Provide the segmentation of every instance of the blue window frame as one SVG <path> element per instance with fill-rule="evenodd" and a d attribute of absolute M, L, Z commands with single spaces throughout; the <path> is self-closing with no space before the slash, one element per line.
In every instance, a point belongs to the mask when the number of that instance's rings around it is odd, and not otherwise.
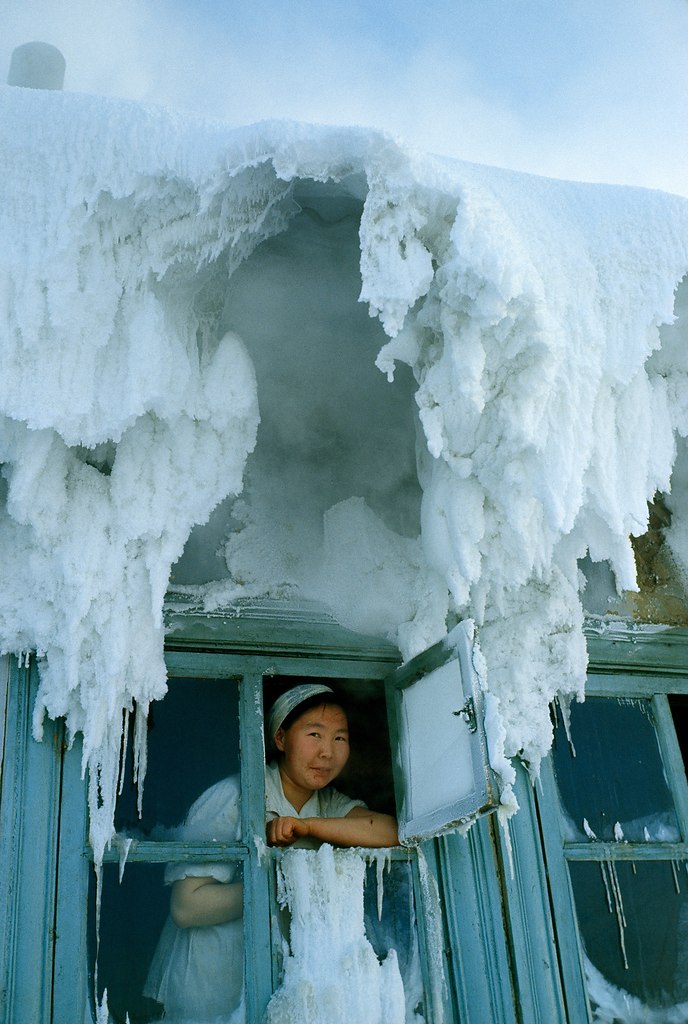
<path fill-rule="evenodd" d="M 569 726 L 558 716 L 553 753 L 543 767 L 538 802 L 569 1021 L 580 1024 L 641 1014 L 643 1006 L 658 1019 L 671 1008 L 681 1007 L 688 1021 L 688 788 L 685 765 L 688 676 L 686 633 L 677 629 L 663 634 L 619 631 L 602 644 L 595 636 L 590 640 L 591 666 L 585 703 L 572 705 Z"/>
<path fill-rule="evenodd" d="M 155 1014 L 160 1009 L 140 997 L 142 977 L 164 912 L 163 865 L 192 860 L 222 860 L 240 864 L 245 887 L 246 987 L 247 1020 L 259 1020 L 282 974 L 283 941 L 276 899 L 276 862 L 281 854 L 262 850 L 253 837 L 264 835 L 264 751 L 262 706 L 272 688 L 305 677 L 329 678 L 358 700 L 376 693 L 378 713 L 386 728 L 383 681 L 398 661 L 398 652 L 389 645 L 366 642 L 334 627 L 286 629 L 271 622 L 271 639 L 252 622 L 218 621 L 185 616 L 172 634 L 168 659 L 170 694 L 154 708 L 143 818 L 139 822 L 126 784 L 117 812 L 120 832 L 103 865 L 100 943 L 98 953 L 98 990 L 108 987 L 108 1003 L 117 1014 Z M 37 1019 L 63 1024 L 74 1021 L 75 992 L 86 1005 L 95 984 L 96 943 L 93 925 L 96 887 L 87 844 L 84 788 L 73 775 L 75 750 L 64 756 L 72 774 L 70 791 L 62 793 L 63 810 L 68 807 L 72 826 L 63 837 L 65 848 L 58 875 L 58 918 L 55 963 L 61 962 L 52 987 L 51 1012 Z M 453 992 L 437 982 L 437 961 L 446 961 L 448 946 L 436 896 L 441 863 L 435 844 L 429 842 L 420 858 L 416 851 L 395 850 L 392 855 L 394 887 L 415 905 L 419 948 L 425 975 L 423 1009 L 427 1020 L 455 1020 Z M 168 830 L 214 775 L 225 775 L 240 766 L 243 822 L 240 838 L 235 843 L 179 840 Z M 201 739 L 198 759 L 190 750 L 183 769 L 175 772 L 171 752 L 195 730 Z M 151 921 L 136 936 L 131 923 L 145 909 Z M 184 720 L 184 735 L 173 736 L 178 720 Z M 359 765 L 359 779 L 352 782 L 356 790 L 366 771 Z M 126 852 L 126 863 L 120 884 L 120 866 Z M 127 1005 L 133 990 L 139 990 L 135 1001 Z M 125 950 L 131 954 L 133 967 L 126 962 Z M 393 800 L 390 767 L 388 791 Z M 164 773 L 165 786 L 155 779 Z M 372 720 L 366 711 L 359 718 Z"/>

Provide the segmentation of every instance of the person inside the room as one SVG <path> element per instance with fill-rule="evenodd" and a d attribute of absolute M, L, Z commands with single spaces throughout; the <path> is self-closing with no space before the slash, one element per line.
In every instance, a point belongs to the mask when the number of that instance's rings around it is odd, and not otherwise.
<path fill-rule="evenodd" d="M 346 796 L 332 785 L 348 762 L 350 750 L 348 719 L 340 698 L 324 683 L 301 683 L 276 699 L 268 719 L 267 736 L 275 757 L 266 766 L 265 788 L 266 836 L 270 846 L 317 849 L 323 842 L 342 847 L 390 847 L 398 844 L 397 823 L 393 816 L 369 810 L 362 801 Z M 166 1019 L 182 1022 L 217 1018 L 233 1022 L 242 1021 L 243 969 L 243 884 L 237 876 L 237 863 L 187 863 L 168 864 L 164 881 L 171 886 L 170 915 L 161 934 L 143 993 L 164 1005 Z M 182 830 L 185 841 L 219 840 L 232 843 L 239 840 L 241 824 L 239 776 L 232 776 L 218 782 L 203 793 L 191 807 Z"/>

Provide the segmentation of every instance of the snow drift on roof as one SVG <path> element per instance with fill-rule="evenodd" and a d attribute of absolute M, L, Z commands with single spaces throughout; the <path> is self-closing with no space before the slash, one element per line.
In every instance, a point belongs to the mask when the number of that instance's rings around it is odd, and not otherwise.
<path fill-rule="evenodd" d="M 585 666 L 577 558 L 609 559 L 623 589 L 636 585 L 629 535 L 645 531 L 648 499 L 669 486 L 678 432 L 686 433 L 686 351 L 683 322 L 674 323 L 674 294 L 688 267 L 688 202 L 677 197 L 635 189 L 566 183 L 409 153 L 383 133 L 274 122 L 237 131 L 109 100 L 7 88 L 0 91 L 2 181 L 0 275 L 0 455 L 2 470 L 0 636 L 2 651 L 38 650 L 42 681 L 35 716 L 37 733 L 44 713 L 65 716 L 72 734 L 82 730 L 91 777 L 92 842 L 99 856 L 110 834 L 123 711 L 165 692 L 161 611 L 169 574 L 194 524 L 202 523 L 225 496 L 238 493 L 259 420 L 254 368 L 241 337 L 224 335 L 196 298 L 220 262 L 228 279 L 264 240 L 284 231 L 298 212 L 292 185 L 298 178 L 326 182 L 363 203 L 360 230 L 361 297 L 391 338 L 378 354 L 378 367 L 392 379 L 397 361 L 411 365 L 424 441 L 418 469 L 423 492 L 420 539 L 405 557 L 413 572 L 391 572 L 405 619 L 391 629 L 407 657 L 439 637 L 447 615 L 477 619 L 492 692 L 502 705 L 507 751 L 536 763 L 550 744 L 548 704 L 555 695 L 582 694 Z M 364 530 L 367 514 L 356 501 L 352 505 Z"/>

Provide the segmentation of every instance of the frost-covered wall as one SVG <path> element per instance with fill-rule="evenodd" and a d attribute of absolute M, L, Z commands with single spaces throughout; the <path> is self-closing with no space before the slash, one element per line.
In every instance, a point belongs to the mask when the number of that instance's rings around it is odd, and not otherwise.
<path fill-rule="evenodd" d="M 407 657 L 442 636 L 448 622 L 469 615 L 478 621 L 491 687 L 503 715 L 507 750 L 536 764 L 550 743 L 548 703 L 556 695 L 581 694 L 585 669 L 578 558 L 609 561 L 621 589 L 636 585 L 629 535 L 645 531 L 649 498 L 669 489 L 678 433 L 687 433 L 685 323 L 673 323 L 675 290 L 688 270 L 688 201 L 652 192 L 557 182 L 408 153 L 380 132 L 275 123 L 236 131 L 112 101 L 7 88 L 0 92 L 2 182 L 0 276 L 0 458 L 2 462 L 0 641 L 3 652 L 37 649 L 42 665 L 35 731 L 45 714 L 66 716 L 71 732 L 82 730 L 91 777 L 92 838 L 98 855 L 109 837 L 123 711 L 161 696 L 165 689 L 161 611 L 172 565 L 175 584 L 201 586 L 208 604 L 250 595 L 295 595 L 327 601 L 345 625 L 394 637 Z M 672 497 L 674 557 L 683 563 L 682 500 Z"/>

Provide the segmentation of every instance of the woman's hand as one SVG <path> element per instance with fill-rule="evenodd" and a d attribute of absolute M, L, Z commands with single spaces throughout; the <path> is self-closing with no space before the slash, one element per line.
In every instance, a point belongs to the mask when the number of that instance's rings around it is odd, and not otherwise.
<path fill-rule="evenodd" d="M 281 847 L 292 845 L 297 840 L 311 835 L 311 822 L 319 819 L 301 819 L 289 816 L 273 818 L 266 824 L 267 840 L 269 845 Z"/>

